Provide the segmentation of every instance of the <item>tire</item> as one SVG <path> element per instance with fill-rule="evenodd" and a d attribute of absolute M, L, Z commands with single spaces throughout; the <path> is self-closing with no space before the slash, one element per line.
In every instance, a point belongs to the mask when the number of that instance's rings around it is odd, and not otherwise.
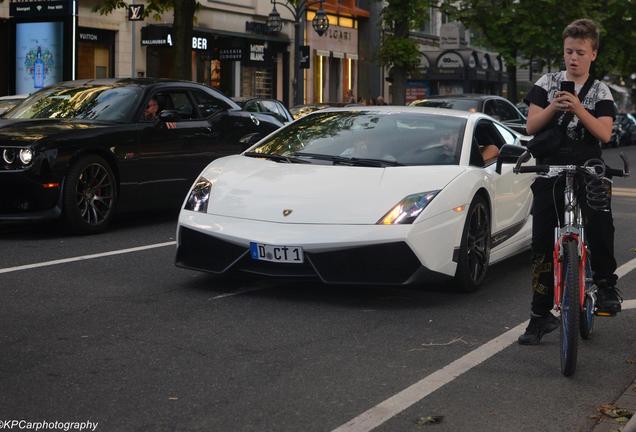
<path fill-rule="evenodd" d="M 461 244 L 459 250 L 457 269 L 455 277 L 455 285 L 458 290 L 464 292 L 472 292 L 478 289 L 485 278 L 488 268 L 491 244 L 491 232 L 490 211 L 485 199 L 479 196 L 475 196 L 468 210 L 465 225 L 463 231 Z"/>
<path fill-rule="evenodd" d="M 592 272 L 590 262 L 589 250 L 586 255 L 586 262 L 583 264 L 586 272 L 585 276 L 586 280 L 585 284 L 586 292 L 583 308 L 581 312 L 580 327 L 580 333 L 582 338 L 586 340 L 590 339 L 592 335 L 594 327 L 594 316 L 595 302 L 590 290 L 592 284 L 593 286 L 592 277 Z"/>
<path fill-rule="evenodd" d="M 94 234 L 106 230 L 112 219 L 117 199 L 117 188 L 116 179 L 110 166 L 103 158 L 97 155 L 89 155 L 83 157 L 72 165 L 65 179 L 63 191 L 63 222 L 68 230 L 77 234 Z"/>
<path fill-rule="evenodd" d="M 580 293 L 579 262 L 579 257 L 576 240 L 571 239 L 565 239 L 562 245 L 563 251 L 562 282 L 561 307 L 561 329 L 560 333 L 561 351 L 561 371 L 564 376 L 569 376 L 573 375 L 576 369 L 578 346 L 578 340 L 580 313 L 580 302 L 579 297 Z"/>

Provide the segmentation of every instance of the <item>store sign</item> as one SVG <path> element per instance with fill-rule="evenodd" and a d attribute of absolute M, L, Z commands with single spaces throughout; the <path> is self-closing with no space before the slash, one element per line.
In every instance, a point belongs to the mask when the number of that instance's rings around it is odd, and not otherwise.
<path fill-rule="evenodd" d="M 9 11 L 11 16 L 17 18 L 31 18 L 48 17 L 73 15 L 72 0 L 11 0 Z"/>
<path fill-rule="evenodd" d="M 352 31 L 346 29 L 346 28 L 334 26 L 330 26 L 327 33 L 327 38 L 336 40 L 341 41 L 348 41 L 352 39 Z"/>
<path fill-rule="evenodd" d="M 452 52 L 447 52 L 438 59 L 437 63 L 437 67 L 441 69 L 455 69 L 464 67 L 464 61 L 458 53 Z"/>
<path fill-rule="evenodd" d="M 255 44 L 250 44 L 250 61 L 263 62 L 265 61 L 265 45 Z"/>
<path fill-rule="evenodd" d="M 243 57 L 243 48 L 223 48 L 219 50 L 219 60 L 241 61 Z"/>
<path fill-rule="evenodd" d="M 440 29 L 440 49 L 444 50 L 447 49 L 458 49 L 461 47 L 466 45 L 465 38 L 465 29 L 462 23 L 456 22 L 451 22 L 442 25 Z"/>
<path fill-rule="evenodd" d="M 269 29 L 266 23 L 258 22 L 246 21 L 245 26 L 245 31 L 248 32 L 267 35 L 272 33 Z"/>
<path fill-rule="evenodd" d="M 80 42 L 84 42 L 106 44 L 110 44 L 114 43 L 115 36 L 115 32 L 106 30 L 87 28 L 79 27 L 77 35 Z"/>
<path fill-rule="evenodd" d="M 144 5 L 129 5 L 128 8 L 128 20 L 131 21 L 141 21 L 143 20 L 144 12 Z"/>
<path fill-rule="evenodd" d="M 487 57 L 486 56 L 488 55 L 485 55 L 482 57 L 481 64 L 482 69 L 488 69 L 489 63 L 489 61 Z"/>
<path fill-rule="evenodd" d="M 146 27 L 142 29 L 141 46 L 167 46 L 171 47 L 174 45 L 175 41 L 168 28 L 163 28 L 159 29 L 152 27 Z M 207 51 L 209 46 L 210 46 L 208 38 L 204 33 L 195 33 L 195 34 L 192 38 L 192 43 L 191 45 L 193 50 L 203 51 Z"/>
<path fill-rule="evenodd" d="M 303 45 L 299 47 L 299 54 L 300 68 L 303 69 L 309 69 L 310 67 L 310 47 L 307 45 Z"/>

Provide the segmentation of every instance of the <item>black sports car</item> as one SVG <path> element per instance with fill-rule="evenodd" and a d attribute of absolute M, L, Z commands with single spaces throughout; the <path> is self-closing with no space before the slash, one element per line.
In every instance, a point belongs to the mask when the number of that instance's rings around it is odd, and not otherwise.
<path fill-rule="evenodd" d="M 236 103 L 211 88 L 196 83 L 153 79 L 111 79 L 107 80 L 85 80 L 61 83 L 44 89 L 32 95 L 0 120 L 0 220 L 36 220 L 61 218 L 72 231 L 79 233 L 93 233 L 105 230 L 116 211 L 168 207 L 178 208 L 196 177 L 209 162 L 218 157 L 240 152 L 260 138 L 283 125 L 271 115 L 242 111 Z"/>

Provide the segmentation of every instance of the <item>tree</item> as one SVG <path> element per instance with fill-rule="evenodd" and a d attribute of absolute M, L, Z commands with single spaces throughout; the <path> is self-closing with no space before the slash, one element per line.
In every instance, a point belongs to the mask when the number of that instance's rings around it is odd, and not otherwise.
<path fill-rule="evenodd" d="M 160 14 L 172 9 L 174 14 L 173 23 L 173 36 L 174 46 L 173 55 L 172 74 L 171 78 L 188 80 L 192 80 L 192 73 L 191 44 L 193 33 L 193 26 L 194 16 L 198 5 L 197 0 L 148 0 L 144 12 L 144 17 L 152 16 L 159 20 Z M 111 13 L 115 9 L 128 7 L 129 3 L 122 0 L 102 0 L 98 5 L 94 7 L 94 11 L 98 12 L 103 15 Z"/>
<path fill-rule="evenodd" d="M 388 0 L 387 4 L 382 13 L 382 24 L 384 31 L 378 56 L 381 64 L 391 70 L 392 81 L 392 104 L 404 105 L 405 101 L 406 82 L 409 73 L 413 71 L 420 62 L 420 54 L 416 41 L 408 37 L 411 31 L 420 27 L 428 17 L 432 1 L 426 0 Z"/>
<path fill-rule="evenodd" d="M 593 64 L 592 74 L 598 79 L 611 72 L 626 76 L 636 68 L 636 57 L 631 55 L 636 49 L 636 27 L 632 22 L 632 17 L 636 17 L 636 2 L 621 0 L 606 0 L 602 1 L 586 0 L 441 0 L 440 7 L 453 18 L 463 22 L 465 26 L 478 34 L 478 42 L 500 53 L 507 64 L 509 97 L 515 103 L 517 99 L 516 73 L 519 58 L 536 59 L 549 66 L 559 68 L 563 59 L 562 38 L 563 29 L 571 22 L 580 18 L 589 18 L 598 22 L 601 28 L 601 44 L 598 60 Z"/>

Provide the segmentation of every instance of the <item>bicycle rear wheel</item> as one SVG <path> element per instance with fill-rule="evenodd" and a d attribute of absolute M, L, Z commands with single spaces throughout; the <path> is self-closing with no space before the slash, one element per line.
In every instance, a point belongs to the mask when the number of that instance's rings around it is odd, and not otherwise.
<path fill-rule="evenodd" d="M 576 369 L 578 346 L 578 339 L 580 315 L 580 297 L 579 258 L 577 243 L 574 239 L 565 239 L 562 244 L 563 250 L 562 282 L 561 315 L 561 330 L 560 334 L 561 348 L 561 371 L 564 376 L 569 376 L 573 375 Z"/>

